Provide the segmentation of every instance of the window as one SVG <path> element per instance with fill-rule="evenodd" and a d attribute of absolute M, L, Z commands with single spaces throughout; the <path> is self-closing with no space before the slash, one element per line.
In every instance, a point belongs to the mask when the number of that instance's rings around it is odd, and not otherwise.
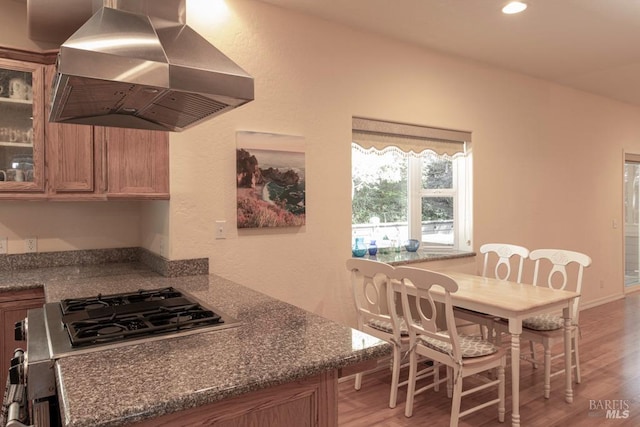
<path fill-rule="evenodd" d="M 367 240 L 375 240 L 380 248 L 401 246 L 409 238 L 421 240 L 423 248 L 450 248 L 470 250 L 471 222 L 470 133 L 357 118 L 353 118 L 352 167 L 352 229 L 354 237 L 363 237 Z"/>

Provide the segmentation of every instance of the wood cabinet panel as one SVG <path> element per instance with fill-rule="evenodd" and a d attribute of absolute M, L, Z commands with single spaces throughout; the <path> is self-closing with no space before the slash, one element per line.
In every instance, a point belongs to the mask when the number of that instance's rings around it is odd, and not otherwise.
<path fill-rule="evenodd" d="M 95 130 L 102 136 L 105 156 L 105 172 L 106 192 L 108 198 L 169 198 L 169 145 L 168 132 L 106 127 Z"/>
<path fill-rule="evenodd" d="M 151 419 L 135 424 L 136 427 L 173 427 L 184 426 L 237 427 L 253 426 L 260 427 L 337 427 L 337 371 L 328 371 L 323 374 L 298 381 L 276 386 L 191 409 Z"/>
<path fill-rule="evenodd" d="M 100 153 L 95 149 L 94 136 L 94 130 L 93 126 L 56 123 L 46 120 L 46 148 L 48 187 L 48 191 L 52 193 L 71 192 L 94 192 L 96 188 L 95 178 L 98 173 L 101 163 L 97 157 Z M 51 65 L 47 67 L 45 75 L 47 100 L 52 92 L 52 84 L 55 73 L 55 66 Z M 50 103 L 46 104 L 46 118 L 50 112 Z"/>
<path fill-rule="evenodd" d="M 26 193 L 43 192 L 45 183 L 44 166 L 44 65 L 27 62 L 0 58 L 0 69 L 2 76 L 0 83 L 0 129 L 2 133 L 0 140 L 0 170 L 19 168 L 22 175 L 21 180 L 0 180 L 0 193 L 6 192 L 13 193 Z M 23 81 L 22 88 L 29 87 L 30 95 L 26 95 L 26 88 L 24 98 L 10 95 L 10 81 Z M 12 197 L 12 194 L 2 194 L 1 198 Z M 27 170 L 26 164 L 34 165 Z"/>
<path fill-rule="evenodd" d="M 15 341 L 14 334 L 14 324 L 24 319 L 29 309 L 42 307 L 44 303 L 44 293 L 42 288 L 19 291 L 11 291 L 0 294 L 0 323 L 2 326 L 2 330 L 0 334 L 0 378 L 1 384 L 5 384 L 7 378 L 9 365 L 15 349 L 19 347 L 25 349 L 26 342 Z"/>
<path fill-rule="evenodd" d="M 93 192 L 95 188 L 94 167 L 94 153 L 93 128 L 88 126 L 57 125 L 53 124 L 54 131 L 48 135 L 48 161 L 50 184 L 49 189 L 53 192 Z"/>

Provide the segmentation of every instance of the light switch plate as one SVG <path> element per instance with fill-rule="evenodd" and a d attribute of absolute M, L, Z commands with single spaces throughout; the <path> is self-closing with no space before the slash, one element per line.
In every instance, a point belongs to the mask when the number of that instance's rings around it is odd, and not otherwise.
<path fill-rule="evenodd" d="M 218 239 L 226 239 L 226 220 L 216 220 L 215 223 L 215 238 Z"/>

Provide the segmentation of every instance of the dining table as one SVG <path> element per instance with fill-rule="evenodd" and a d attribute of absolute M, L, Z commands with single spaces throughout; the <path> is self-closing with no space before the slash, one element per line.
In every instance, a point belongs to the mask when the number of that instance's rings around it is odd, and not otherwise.
<path fill-rule="evenodd" d="M 519 392 L 520 388 L 520 336 L 522 332 L 522 320 L 543 313 L 553 312 L 562 310 L 562 315 L 564 322 L 565 400 L 568 404 L 573 402 L 571 358 L 571 342 L 572 306 L 580 294 L 572 291 L 551 289 L 543 286 L 536 286 L 453 271 L 439 271 L 454 279 L 458 284 L 458 290 L 451 294 L 451 301 L 454 306 L 487 314 L 508 320 L 508 326 L 511 337 L 512 411 L 512 426 L 516 427 L 520 426 Z M 439 300 L 439 295 L 444 297 L 444 290 L 440 293 L 434 288 L 432 294 L 435 300 Z M 413 288 L 409 283 L 408 290 L 410 295 Z M 396 285 L 398 292 L 400 284 Z"/>

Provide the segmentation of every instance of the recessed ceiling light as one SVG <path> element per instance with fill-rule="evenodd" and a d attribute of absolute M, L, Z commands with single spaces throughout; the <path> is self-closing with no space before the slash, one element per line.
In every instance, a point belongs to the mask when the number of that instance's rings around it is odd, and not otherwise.
<path fill-rule="evenodd" d="M 523 2 L 516 1 L 512 1 L 505 6 L 503 7 L 502 12 L 506 14 L 513 14 L 518 13 L 523 11 L 527 8 L 527 4 Z"/>

